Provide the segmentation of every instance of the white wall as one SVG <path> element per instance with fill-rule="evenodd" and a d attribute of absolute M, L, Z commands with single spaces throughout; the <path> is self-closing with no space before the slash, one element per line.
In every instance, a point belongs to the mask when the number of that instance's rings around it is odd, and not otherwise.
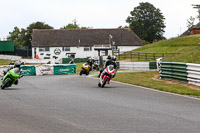
<path fill-rule="evenodd" d="M 123 52 L 129 51 L 142 47 L 140 46 L 118 46 L 118 49 L 120 49 L 120 53 Z"/>
<path fill-rule="evenodd" d="M 19 60 L 23 58 L 21 56 L 9 55 L 0 55 L 0 59 L 14 60 Z"/>
<path fill-rule="evenodd" d="M 98 51 L 95 51 L 93 46 L 91 51 L 84 51 L 84 47 L 70 47 L 70 51 L 63 51 L 62 47 L 50 47 L 50 51 L 39 51 L 39 48 L 36 48 L 36 53 L 39 57 L 40 59 L 44 59 L 44 57 L 50 57 L 50 59 L 54 59 L 53 56 L 57 56 L 58 58 L 59 59 L 64 58 L 68 58 L 68 56 L 66 56 L 66 53 L 76 53 L 75 56 L 75 58 L 81 58 L 94 57 L 98 57 Z M 141 47 L 139 46 L 118 46 L 118 47 L 120 50 L 120 52 L 130 51 L 134 49 Z M 61 50 L 61 53 L 58 55 L 55 54 L 54 51 L 56 48 Z M 34 48 L 32 48 L 32 58 L 34 58 Z M 112 55 L 112 51 L 110 49 L 108 53 L 110 55 Z M 44 55 L 41 55 L 41 53 L 44 53 Z M 47 54 L 50 54 L 50 56 L 47 56 Z"/>
<path fill-rule="evenodd" d="M 40 56 L 39 57 L 39 58 L 50 57 L 50 59 L 53 59 L 53 56 L 57 56 L 59 59 L 61 58 L 65 58 L 69 57 L 65 54 L 68 53 L 76 53 L 75 56 L 75 58 L 82 58 L 91 57 L 98 56 L 98 52 L 93 50 L 95 49 L 93 48 L 92 47 L 92 51 L 84 51 L 84 47 L 70 47 L 70 51 L 63 51 L 62 47 L 50 47 L 50 51 L 39 51 L 39 48 L 36 48 L 36 55 Z M 58 55 L 55 54 L 54 51 L 56 48 L 61 50 L 61 53 Z M 32 58 L 34 58 L 34 48 L 32 48 Z M 41 53 L 44 53 L 44 55 L 41 55 Z M 49 54 L 50 54 L 50 56 L 46 55 Z"/>

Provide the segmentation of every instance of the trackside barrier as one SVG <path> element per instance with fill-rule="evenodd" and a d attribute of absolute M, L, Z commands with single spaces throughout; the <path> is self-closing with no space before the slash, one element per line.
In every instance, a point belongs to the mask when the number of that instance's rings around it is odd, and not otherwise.
<path fill-rule="evenodd" d="M 54 75 L 63 75 L 71 73 L 76 73 L 76 64 L 63 64 L 61 65 L 56 65 L 52 66 L 54 67 Z"/>
<path fill-rule="evenodd" d="M 145 71 L 152 69 L 157 69 L 157 67 L 156 62 L 119 62 L 119 68 L 121 69 L 125 69 L 140 70 L 147 70 Z"/>
<path fill-rule="evenodd" d="M 35 66 L 33 65 L 25 65 L 21 66 L 21 67 L 23 74 L 23 76 L 35 76 L 36 74 L 35 70 Z"/>
<path fill-rule="evenodd" d="M 38 75 L 36 76 L 49 75 L 63 75 L 71 73 L 76 73 L 76 64 L 61 64 L 57 65 L 49 64 L 44 64 L 42 65 L 25 65 L 21 66 L 22 72 L 23 72 L 23 76 L 33 76 Z M 0 76 L 3 76 L 3 71 L 8 69 L 9 67 L 9 65 L 4 65 L 6 66 L 0 66 Z"/>
<path fill-rule="evenodd" d="M 161 62 L 160 74 L 160 78 L 163 79 L 174 80 L 178 80 L 186 83 L 195 85 L 200 86 L 200 64 L 185 63 L 173 62 Z"/>
<path fill-rule="evenodd" d="M 3 65 L 5 66 L 0 66 L 0 75 L 3 76 L 3 71 L 8 69 L 9 66 L 7 65 Z"/>
<path fill-rule="evenodd" d="M 43 65 L 37 65 L 35 66 L 36 74 L 37 76 L 48 75 L 53 75 L 54 73 L 53 74 L 54 69 L 52 64 L 45 64 Z"/>

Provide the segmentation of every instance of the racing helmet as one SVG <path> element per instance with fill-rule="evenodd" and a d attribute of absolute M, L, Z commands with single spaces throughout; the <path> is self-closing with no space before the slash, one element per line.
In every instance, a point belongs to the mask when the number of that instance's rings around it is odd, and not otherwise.
<path fill-rule="evenodd" d="M 115 61 L 116 61 L 116 56 L 112 56 L 112 60 Z"/>
<path fill-rule="evenodd" d="M 17 63 L 16 61 L 14 67 L 18 67 L 18 69 L 21 65 L 21 63 L 17 61 Z"/>
<path fill-rule="evenodd" d="M 107 59 L 111 59 L 111 57 L 112 56 L 108 55 Z"/>

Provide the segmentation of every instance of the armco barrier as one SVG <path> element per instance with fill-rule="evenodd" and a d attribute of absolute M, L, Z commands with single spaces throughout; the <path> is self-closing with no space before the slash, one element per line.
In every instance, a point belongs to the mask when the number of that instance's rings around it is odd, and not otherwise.
<path fill-rule="evenodd" d="M 67 65 L 63 64 L 61 65 L 54 65 L 54 75 L 63 75 L 71 73 L 76 73 L 76 64 L 65 64 Z"/>
<path fill-rule="evenodd" d="M 23 74 L 23 76 L 35 76 L 36 74 L 35 70 L 35 66 L 33 65 L 25 65 L 21 66 L 21 67 Z"/>
<path fill-rule="evenodd" d="M 175 80 L 179 80 L 186 83 L 191 84 L 192 84 L 200 86 L 200 64 L 185 63 L 173 62 L 161 62 L 160 74 L 160 78 L 162 79 Z"/>
<path fill-rule="evenodd" d="M 140 70 L 145 70 L 146 71 L 152 69 L 157 69 L 157 67 L 156 62 L 119 62 L 119 68 L 121 69 L 125 69 Z"/>

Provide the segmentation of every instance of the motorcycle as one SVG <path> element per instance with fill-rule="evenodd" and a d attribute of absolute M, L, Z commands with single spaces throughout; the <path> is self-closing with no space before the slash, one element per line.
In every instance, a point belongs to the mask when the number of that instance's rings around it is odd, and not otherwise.
<path fill-rule="evenodd" d="M 113 65 L 110 65 L 105 68 L 107 69 L 103 69 L 105 70 L 101 73 L 99 80 L 98 86 L 102 88 L 104 87 L 106 83 L 110 84 L 109 83 L 112 77 L 114 77 L 115 73 L 115 70 Z"/>
<path fill-rule="evenodd" d="M 88 75 L 90 71 L 90 65 L 88 63 L 84 63 L 82 66 L 82 68 L 80 72 L 80 77 L 83 73 L 84 74 Z"/>
<path fill-rule="evenodd" d="M 4 70 L 4 74 L 5 74 L 2 80 L 2 82 L 1 89 L 5 89 L 6 87 L 10 87 L 14 84 L 17 85 L 18 83 L 18 79 L 22 77 L 23 77 L 22 72 L 20 69 L 21 68 L 13 68 L 9 70 L 8 70 L 7 74 Z"/>

